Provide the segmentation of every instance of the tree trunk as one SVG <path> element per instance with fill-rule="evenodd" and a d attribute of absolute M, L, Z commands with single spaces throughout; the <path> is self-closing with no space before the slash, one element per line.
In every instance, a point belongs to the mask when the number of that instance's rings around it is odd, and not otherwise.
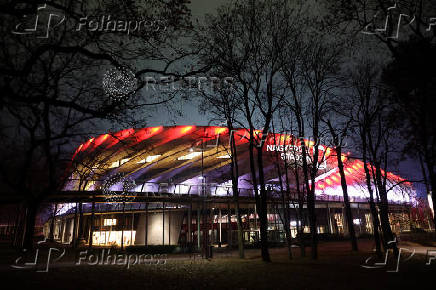
<path fill-rule="evenodd" d="M 377 210 L 374 199 L 374 194 L 373 189 L 371 185 L 371 177 L 367 162 L 367 150 L 366 129 L 364 124 L 361 129 L 362 152 L 366 182 L 366 183 L 370 198 L 369 202 L 371 215 L 372 216 L 373 232 L 375 242 L 376 250 L 376 255 L 380 258 L 382 257 L 381 244 L 381 240 L 379 230 L 379 224 L 380 226 L 379 218 Z"/>
<path fill-rule="evenodd" d="M 306 147 L 304 144 L 304 139 L 299 139 L 302 147 L 303 169 L 304 176 L 307 195 L 307 205 L 309 216 L 309 223 L 311 235 L 311 253 L 312 259 L 318 259 L 318 248 L 317 250 L 318 242 L 317 227 L 316 223 L 315 200 L 315 176 L 311 173 L 310 179 L 312 187 L 309 184 L 309 167 L 307 163 L 307 155 L 308 151 L 306 151 Z M 314 163 L 317 156 L 313 156 Z M 311 166 L 316 166 L 312 164 Z"/>
<path fill-rule="evenodd" d="M 238 248 L 239 258 L 244 259 L 245 257 L 244 246 L 243 231 L 241 215 L 240 214 L 239 203 L 237 200 L 235 203 L 235 214 L 237 218 L 238 236 Z"/>
<path fill-rule="evenodd" d="M 356 236 L 354 228 L 353 218 L 347 189 L 346 177 L 345 177 L 343 161 L 342 162 L 341 155 L 342 155 L 341 146 L 337 146 L 336 148 L 337 158 L 337 162 L 339 171 L 341 178 L 341 184 L 344 200 L 345 209 L 346 213 L 346 217 L 347 221 L 350 238 L 353 252 L 354 251 L 358 251 L 358 248 Z"/>
<path fill-rule="evenodd" d="M 244 247 L 243 230 L 242 221 L 240 213 L 239 196 L 238 179 L 239 175 L 239 171 L 237 153 L 236 144 L 234 136 L 230 136 L 231 162 L 231 169 L 232 187 L 233 197 L 235 205 L 235 213 L 237 221 L 238 235 L 238 248 L 239 256 L 241 259 L 245 258 Z M 227 120 L 227 127 L 231 135 L 233 131 L 233 126 L 230 120 Z M 231 227 L 231 224 L 228 225 Z"/>
<path fill-rule="evenodd" d="M 303 228 L 305 223 L 304 210 L 304 199 L 303 192 L 301 192 L 298 170 L 297 164 L 295 170 L 296 186 L 298 202 L 298 210 L 296 211 L 297 215 L 297 222 L 296 226 L 299 239 L 301 256 L 305 258 L 306 254 L 304 236 L 303 237 L 304 232 Z"/>
<path fill-rule="evenodd" d="M 48 240 L 52 242 L 54 241 L 54 233 L 55 219 L 57 207 L 57 203 L 55 203 L 54 206 L 52 214 L 52 216 L 50 224 L 50 229 L 49 238 Z"/>
<path fill-rule="evenodd" d="M 279 183 L 282 201 L 283 217 L 281 217 L 282 224 L 285 231 L 285 235 L 288 251 L 288 257 L 291 261 L 292 257 L 292 249 L 291 245 L 292 243 L 292 239 L 290 229 L 289 206 L 289 182 L 287 174 L 287 161 L 285 156 L 285 160 L 279 160 L 281 159 L 277 150 L 275 152 L 276 162 L 276 166 L 279 179 Z M 286 192 L 284 188 L 281 166 L 281 162 L 284 162 L 284 166 L 286 178 L 285 177 L 286 183 Z M 274 141 L 274 145 L 277 145 L 275 132 L 273 136 Z M 274 133 L 275 131 L 274 122 L 272 120 L 272 127 Z M 279 210 L 276 211 L 279 212 Z"/>
<path fill-rule="evenodd" d="M 260 193 L 260 225 L 261 247 L 261 252 L 263 261 L 267 262 L 271 262 L 268 247 L 268 230 L 267 207 L 267 192 L 265 186 L 264 174 L 263 169 L 263 160 L 262 147 L 257 149 L 257 156 L 259 177 Z"/>
<path fill-rule="evenodd" d="M 83 209 L 83 205 L 81 201 L 79 204 L 79 216 L 78 227 L 78 231 L 76 243 L 76 246 L 83 244 L 84 244 L 84 220 Z"/>
<path fill-rule="evenodd" d="M 318 257 L 318 248 L 317 250 L 318 242 L 317 225 L 316 221 L 315 202 L 315 198 L 313 193 L 309 193 L 311 194 L 308 194 L 308 202 L 307 200 L 309 215 L 309 219 L 311 235 L 312 239 L 311 246 L 311 253 L 312 259 L 317 259 Z"/>
<path fill-rule="evenodd" d="M 372 218 L 373 230 L 374 237 L 376 249 L 376 254 L 380 259 L 382 256 L 381 243 L 381 239 L 379 231 L 380 222 L 379 221 L 377 209 L 372 194 L 370 196 L 370 210 Z"/>
<path fill-rule="evenodd" d="M 73 248 L 76 248 L 77 244 L 77 225 L 78 207 L 78 203 L 76 203 L 75 211 L 74 216 L 73 228 L 72 239 L 71 243 Z"/>
<path fill-rule="evenodd" d="M 400 254 L 397 246 L 397 242 L 391 229 L 390 223 L 389 221 L 388 202 L 386 189 L 381 180 L 381 172 L 380 165 L 376 163 L 376 181 L 379 192 L 380 197 L 380 201 L 379 205 L 380 213 L 381 226 L 383 233 L 385 250 L 386 249 L 392 248 L 394 253 L 396 257 Z"/>
<path fill-rule="evenodd" d="M 262 251 L 262 257 L 263 261 L 270 261 L 269 255 L 267 250 L 267 248 L 265 252 L 263 248 L 266 243 L 266 247 L 268 242 L 264 239 L 267 239 L 267 230 L 264 225 L 267 223 L 267 219 L 266 212 L 264 216 L 264 210 L 267 210 L 262 207 L 261 199 L 259 195 L 259 191 L 258 187 L 256 171 L 254 155 L 254 131 L 252 127 L 250 127 L 250 131 L 249 154 L 250 169 L 253 189 L 255 194 L 255 200 L 258 213 L 259 217 L 260 227 L 260 235 Z"/>
<path fill-rule="evenodd" d="M 122 215 L 122 221 L 121 238 L 121 250 L 123 250 L 124 246 L 124 237 L 125 221 L 125 202 L 123 202 Z"/>
<path fill-rule="evenodd" d="M 288 258 L 292 260 L 292 249 L 291 245 L 292 243 L 292 239 L 290 229 L 289 207 L 288 200 L 286 196 L 288 195 L 289 187 L 288 179 L 286 173 L 286 183 L 287 181 L 286 192 L 283 185 L 283 181 L 282 174 L 280 168 L 279 160 L 278 156 L 278 152 L 276 150 L 277 164 L 277 169 L 279 178 L 279 182 L 282 200 L 282 204 L 283 214 L 282 222 L 285 232 L 286 241 L 288 250 Z M 285 172 L 287 172 L 286 169 Z"/>
<path fill-rule="evenodd" d="M 38 204 L 34 201 L 30 201 L 27 205 L 26 210 L 25 223 L 25 227 L 23 233 L 23 238 L 22 247 L 25 249 L 29 249 L 27 250 L 33 249 L 34 237 L 34 233 L 35 223 L 38 206 Z"/>
<path fill-rule="evenodd" d="M 89 244 L 89 248 L 92 248 L 93 244 L 93 235 L 94 229 L 95 211 L 95 202 L 94 199 L 92 203 L 92 209 L 90 225 L 90 231 Z M 95 196 L 92 198 L 95 199 Z"/>

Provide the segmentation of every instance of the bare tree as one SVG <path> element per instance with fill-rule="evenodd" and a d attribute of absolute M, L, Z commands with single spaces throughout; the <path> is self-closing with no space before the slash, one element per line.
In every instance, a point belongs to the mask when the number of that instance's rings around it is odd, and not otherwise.
<path fill-rule="evenodd" d="M 344 125 L 340 127 L 338 126 L 334 126 L 330 120 L 327 120 L 326 123 L 330 131 L 332 137 L 332 141 L 335 149 L 336 155 L 337 164 L 341 179 L 341 186 L 343 194 L 345 211 L 346 211 L 346 218 L 353 252 L 354 251 L 358 251 L 357 239 L 354 227 L 353 218 L 348 191 L 347 182 L 344 169 L 344 163 L 342 159 L 342 150 L 346 137 L 348 133 L 349 125 L 351 122 L 350 120 Z"/>
<path fill-rule="evenodd" d="M 239 174 L 238 153 L 236 139 L 241 136 L 236 136 L 236 128 L 241 126 L 239 119 L 241 112 L 240 97 L 237 91 L 233 89 L 231 83 L 214 88 L 213 90 L 206 90 L 201 92 L 202 102 L 201 109 L 209 114 L 213 114 L 217 120 L 222 122 L 226 125 L 229 136 L 229 141 L 228 145 L 224 144 L 220 144 L 227 152 L 230 157 L 230 178 L 232 182 L 232 192 L 235 209 L 235 213 L 237 221 L 238 233 L 238 246 L 239 256 L 242 260 L 245 256 L 244 251 L 244 246 L 243 227 L 240 210 L 239 193 Z M 226 78 L 226 75 L 216 70 L 212 70 L 208 73 L 213 77 L 223 80 Z M 209 54 L 207 53 L 202 57 L 206 62 Z M 201 43 L 202 36 L 198 39 Z M 229 239 L 231 239 L 230 231 L 229 233 Z"/>
<path fill-rule="evenodd" d="M 435 48 L 434 41 L 436 34 L 432 16 L 436 13 L 435 1 L 428 0 L 408 0 L 400 1 L 372 0 L 358 1 L 354 3 L 340 0 L 336 1 L 328 1 L 327 5 L 331 10 L 333 15 L 328 22 L 331 26 L 351 27 L 355 34 L 364 37 L 364 41 L 372 41 L 371 45 L 376 48 L 378 54 L 385 54 L 388 62 L 384 75 L 384 82 L 393 90 L 389 95 L 392 106 L 397 106 L 397 121 L 402 126 L 401 130 L 406 134 L 408 142 L 404 148 L 404 153 L 422 160 L 423 165 L 421 169 L 423 177 L 428 193 L 432 195 L 434 208 L 436 204 L 436 190 L 432 190 L 436 185 L 435 160 L 436 152 L 435 139 L 434 116 L 432 108 L 434 104 L 434 56 Z M 433 222 L 436 226 L 436 216 L 433 216 Z"/>
<path fill-rule="evenodd" d="M 379 228 L 380 226 L 383 234 L 385 248 L 388 241 L 393 241 L 394 239 L 389 222 L 386 183 L 387 166 L 390 142 L 389 137 L 392 128 L 386 121 L 386 99 L 383 98 L 381 88 L 379 84 L 379 74 L 375 71 L 376 66 L 370 61 L 361 60 L 352 79 L 352 88 L 357 98 L 355 106 L 352 109 L 352 117 L 358 132 L 363 159 L 367 188 L 370 198 L 369 202 L 372 216 L 377 255 L 381 255 Z M 376 190 L 377 196 L 374 195 L 374 187 Z M 396 249 L 395 243 L 391 243 L 394 247 Z M 383 169 L 386 174 L 381 174 Z M 376 203 L 379 207 L 379 211 L 377 210 Z"/>
<path fill-rule="evenodd" d="M 281 196 L 281 203 L 283 214 L 279 214 L 281 220 L 285 231 L 285 234 L 288 251 L 288 258 L 292 260 L 292 238 L 290 228 L 290 207 L 289 209 L 290 201 L 290 189 L 289 178 L 287 175 L 288 162 L 285 157 L 283 161 L 280 155 L 278 150 L 275 150 L 275 160 L 277 172 L 279 180 L 279 185 Z M 272 129 L 273 133 L 272 138 L 277 149 L 277 138 L 279 141 L 284 143 L 279 145 L 284 145 L 289 138 L 288 138 L 287 134 L 277 134 L 275 129 L 274 122 L 272 122 Z M 284 169 L 281 165 L 282 161 L 284 164 Z M 283 180 L 283 175 L 285 175 L 285 180 Z"/>
<path fill-rule="evenodd" d="M 264 141 L 268 134 L 274 114 L 283 102 L 285 88 L 283 84 L 280 72 L 283 63 L 281 59 L 284 47 L 291 43 L 296 33 L 294 10 L 290 1 L 268 1 L 243 3 L 239 0 L 220 9 L 216 18 L 212 17 L 214 25 L 209 26 L 209 38 L 205 42 L 207 46 L 212 48 L 208 52 L 211 56 L 211 64 L 219 66 L 227 75 L 233 77 L 242 101 L 245 123 L 249 132 L 249 147 L 251 178 L 260 220 L 262 257 L 264 261 L 270 261 L 267 238 L 267 202 L 268 196 L 263 165 L 263 157 Z"/>
<path fill-rule="evenodd" d="M 172 36 L 184 36 L 190 27 L 188 10 L 182 1 L 173 1 L 169 3 L 158 1 L 151 1 L 143 5 L 137 5 L 132 2 L 120 4 L 113 1 L 98 1 L 86 4 L 73 1 L 51 1 L 41 8 L 38 1 L 21 1 L 19 6 L 10 1 L 0 7 L 2 30 L 1 34 L 2 48 L 0 53 L 2 77 L 0 83 L 3 92 L 1 102 L 3 133 L 11 137 L 2 141 L 6 159 L 12 159 L 16 169 L 3 164 L 1 170 L 3 176 L 2 180 L 13 187 L 27 207 L 24 247 L 32 247 L 35 214 L 39 204 L 44 197 L 57 191 L 63 186 L 63 180 L 60 176 L 72 142 L 90 133 L 88 128 L 103 120 L 125 122 L 138 121 L 126 118 L 131 115 L 124 113 L 161 103 L 166 100 L 145 101 L 133 96 L 147 84 L 142 78 L 148 73 L 171 76 L 178 78 L 189 73 L 183 71 L 179 73 L 176 63 L 189 53 L 173 46 L 178 38 Z M 137 30 L 128 35 L 125 31 L 103 30 L 96 30 L 89 27 L 90 16 L 109 15 L 138 22 L 145 16 L 162 20 L 161 30 L 155 29 L 143 33 Z M 136 90 L 128 92 L 124 98 L 112 98 L 105 94 L 101 87 L 101 69 L 106 70 L 112 67 L 118 68 L 129 65 L 138 84 Z M 46 31 L 40 31 L 40 25 L 35 33 L 25 34 L 28 30 L 16 30 L 28 24 L 23 18 L 23 14 L 35 14 L 37 26 L 39 21 L 46 20 L 48 15 L 38 15 L 47 9 L 57 15 L 64 16 L 65 21 L 59 21 L 55 28 L 48 26 Z M 5 154 L 18 150 L 22 153 L 17 156 Z M 79 25 L 86 26 L 82 31 L 78 29 Z M 152 11 L 157 11 L 159 15 L 151 15 Z M 146 62 L 155 60 L 153 66 Z M 40 32 L 47 33 L 41 37 Z M 148 9 L 149 5 L 155 9 Z"/>

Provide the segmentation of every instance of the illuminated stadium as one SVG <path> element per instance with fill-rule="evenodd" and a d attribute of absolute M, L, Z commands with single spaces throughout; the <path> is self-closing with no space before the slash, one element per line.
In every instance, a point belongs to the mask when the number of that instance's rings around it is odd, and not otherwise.
<path fill-rule="evenodd" d="M 77 240 L 97 246 L 160 245 L 192 245 L 200 247 L 206 235 L 210 244 L 219 246 L 236 245 L 237 227 L 231 178 L 229 142 L 234 138 L 237 153 L 239 198 L 244 232 L 245 243 L 256 243 L 259 239 L 259 223 L 251 178 L 249 152 L 249 130 L 239 129 L 229 132 L 227 128 L 211 126 L 175 126 L 124 130 L 92 138 L 78 147 L 73 156 L 66 183 L 61 193 L 52 197 L 51 201 L 56 203 L 56 214 L 44 226 L 44 235 L 48 237 L 50 226 L 54 226 L 54 238 L 61 243 L 70 243 Z M 293 237 L 297 232 L 297 223 L 303 227 L 305 232 L 309 231 L 307 218 L 297 219 L 296 210 L 298 206 L 296 191 L 296 177 L 302 174 L 298 169 L 302 156 L 300 142 L 289 135 L 271 133 L 264 137 L 256 130 L 255 136 L 264 143 L 264 171 L 268 194 L 268 233 L 270 242 L 283 242 L 285 238 L 282 221 L 283 207 L 280 180 L 288 180 L 290 192 L 290 226 Z M 347 225 L 345 219 L 340 177 L 336 163 L 335 150 L 319 144 L 320 166 L 316 180 L 316 212 L 319 233 L 347 234 Z M 346 153 L 340 157 L 344 162 L 346 176 L 353 215 L 353 225 L 358 235 L 371 234 L 373 230 L 368 201 L 369 197 L 364 174 L 363 162 Z M 414 203 L 415 192 L 411 183 L 388 171 L 387 175 L 390 218 L 393 231 L 398 232 L 408 229 L 406 225 L 410 206 Z M 304 140 L 309 150 L 308 163 L 315 148 L 313 142 Z"/>

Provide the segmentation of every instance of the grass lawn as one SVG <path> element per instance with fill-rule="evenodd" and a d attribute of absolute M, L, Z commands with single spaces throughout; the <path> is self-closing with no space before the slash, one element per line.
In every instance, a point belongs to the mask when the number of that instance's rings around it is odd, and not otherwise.
<path fill-rule="evenodd" d="M 219 256 L 211 260 L 191 259 L 187 256 L 175 255 L 169 256 L 166 265 L 136 265 L 128 269 L 122 266 L 74 266 L 74 257 L 70 256 L 52 266 L 48 273 L 38 273 L 33 270 L 16 270 L 9 267 L 14 260 L 12 253 L 2 248 L 1 273 L 2 285 L 11 285 L 1 289 L 144 289 L 337 289 L 416 289 L 420 288 L 433 289 L 435 284 L 434 279 L 436 272 L 436 259 L 430 267 L 425 265 L 425 256 L 417 254 L 410 260 L 401 262 L 398 274 L 385 271 L 395 269 L 395 261 L 390 259 L 388 268 L 366 269 L 361 266 L 371 254 L 372 242 L 367 240 L 359 240 L 360 253 L 351 253 L 348 241 L 321 243 L 319 249 L 320 258 L 315 262 L 308 257 L 299 257 L 299 248 L 294 248 L 295 259 L 288 261 L 286 248 L 271 248 L 272 263 L 261 262 L 259 250 L 246 250 L 247 257 L 243 260 L 236 258 L 236 251 L 230 256 Z M 404 258 L 408 257 L 410 253 L 404 252 Z M 307 252 L 310 255 L 310 247 Z"/>

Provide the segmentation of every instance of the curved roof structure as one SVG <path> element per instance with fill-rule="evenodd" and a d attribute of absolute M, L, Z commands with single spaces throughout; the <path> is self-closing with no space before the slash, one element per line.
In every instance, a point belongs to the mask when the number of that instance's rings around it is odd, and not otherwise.
<path fill-rule="evenodd" d="M 63 190 L 101 190 L 102 186 L 107 185 L 107 180 L 116 175 L 129 179 L 133 185 L 129 190 L 139 192 L 168 192 L 176 194 L 199 194 L 206 186 L 208 194 L 223 195 L 231 195 L 230 154 L 230 143 L 233 139 L 236 145 L 239 174 L 240 195 L 251 195 L 253 190 L 249 162 L 249 140 L 250 132 L 246 129 L 239 129 L 229 132 L 227 128 L 212 126 L 192 126 L 154 127 L 136 129 L 132 128 L 92 138 L 78 147 L 73 156 L 73 163 L 71 178 Z M 296 180 L 294 176 L 302 174 L 300 168 L 302 161 L 301 146 L 300 141 L 289 135 L 270 133 L 263 137 L 260 131 L 254 131 L 254 138 L 259 142 L 263 142 L 265 180 L 272 192 L 279 189 L 279 169 L 284 181 L 286 172 L 291 188 L 295 189 Z M 304 140 L 309 149 L 308 161 L 310 163 L 314 150 L 318 150 L 321 165 L 316 178 L 316 195 L 318 199 L 341 200 L 340 176 L 337 168 L 335 151 L 327 146 L 319 145 L 316 149 L 312 141 Z M 340 157 L 344 162 L 349 194 L 352 201 L 366 201 L 368 197 L 362 161 L 344 155 Z M 390 202 L 400 203 L 412 201 L 414 193 L 412 185 L 399 176 L 388 172 L 388 198 Z M 122 181 L 110 183 L 111 190 L 124 190 Z"/>

